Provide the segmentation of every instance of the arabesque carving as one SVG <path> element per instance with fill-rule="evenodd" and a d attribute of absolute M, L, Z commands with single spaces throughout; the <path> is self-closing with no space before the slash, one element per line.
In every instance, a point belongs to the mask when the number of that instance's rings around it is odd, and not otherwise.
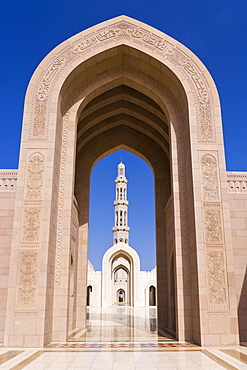
<path fill-rule="evenodd" d="M 41 138 L 44 136 L 45 132 L 45 128 L 46 110 L 47 100 L 45 100 L 39 101 L 37 98 L 34 112 L 34 117 L 33 134 L 32 132 L 33 137 L 37 138 Z"/>
<path fill-rule="evenodd" d="M 202 181 L 203 195 L 203 200 L 208 201 L 215 201 L 219 200 L 219 186 L 218 182 L 217 163 L 216 158 L 214 157 L 210 154 L 206 154 L 202 157 L 201 162 Z"/>
<path fill-rule="evenodd" d="M 39 140 L 44 140 L 44 136 L 46 131 L 46 124 L 47 102 L 48 94 L 52 80 L 54 79 L 54 77 L 64 64 L 65 60 L 64 56 L 59 58 L 56 58 L 46 71 L 43 76 L 37 90 L 37 95 L 35 100 L 34 117 L 33 128 L 31 133 L 30 131 L 30 139 Z"/>
<path fill-rule="evenodd" d="M 227 304 L 227 291 L 225 274 L 225 270 L 224 251 L 210 251 L 206 253 L 207 275 L 208 282 L 209 298 L 209 303 L 210 309 Z"/>
<path fill-rule="evenodd" d="M 211 243 L 218 243 L 222 242 L 222 233 L 221 216 L 221 212 L 219 209 L 215 209 L 211 208 L 212 209 L 205 209 L 205 224 L 206 242 Z"/>
<path fill-rule="evenodd" d="M 40 219 L 40 215 L 41 209 L 35 208 L 28 208 L 24 210 L 23 233 L 23 238 L 22 236 L 23 241 L 30 242 L 36 241 L 39 239 Z"/>
<path fill-rule="evenodd" d="M 203 73 L 185 52 L 180 50 L 177 46 L 150 31 L 123 20 L 114 24 L 102 28 L 86 36 L 79 39 L 73 44 L 66 47 L 59 53 L 51 64 L 44 73 L 36 91 L 36 99 L 33 125 L 31 132 L 30 140 L 46 140 L 45 135 L 48 128 L 48 114 L 47 110 L 48 106 L 47 100 L 52 83 L 54 84 L 59 76 L 59 72 L 63 67 L 68 68 L 72 62 L 81 57 L 86 53 L 104 44 L 105 45 L 120 39 L 125 39 L 131 41 L 134 47 L 139 44 L 162 56 L 167 59 L 183 73 L 190 83 L 195 100 L 197 112 L 197 119 L 198 141 L 202 143 L 211 143 L 215 142 L 215 133 L 213 116 L 212 111 L 212 99 L 210 91 L 206 83 Z"/>
<path fill-rule="evenodd" d="M 26 199 L 33 201 L 39 200 L 42 199 L 43 176 L 44 168 L 44 156 L 40 153 L 36 153 L 32 154 L 29 159 L 28 166 L 27 182 L 26 187 Z"/>
<path fill-rule="evenodd" d="M 38 251 L 20 251 L 20 268 L 19 272 L 18 291 L 18 304 L 21 305 L 29 306 L 34 304 L 36 299 L 36 281 L 37 267 L 37 263 Z"/>

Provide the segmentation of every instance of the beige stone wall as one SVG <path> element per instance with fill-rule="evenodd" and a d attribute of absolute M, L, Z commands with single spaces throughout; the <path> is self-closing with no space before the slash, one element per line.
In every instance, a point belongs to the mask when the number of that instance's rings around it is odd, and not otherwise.
<path fill-rule="evenodd" d="M 2 342 L 4 337 L 6 310 L 7 291 L 8 285 L 9 266 L 12 236 L 12 232 L 14 212 L 15 199 L 16 191 L 17 170 L 0 170 L 0 298 L 0 342 Z"/>
<path fill-rule="evenodd" d="M 238 318 L 240 337 L 240 341 L 247 341 L 247 172 L 230 172 L 226 175 L 228 176 L 230 212 L 232 231 L 232 233 L 235 273 L 236 289 L 236 293 L 238 314 Z"/>

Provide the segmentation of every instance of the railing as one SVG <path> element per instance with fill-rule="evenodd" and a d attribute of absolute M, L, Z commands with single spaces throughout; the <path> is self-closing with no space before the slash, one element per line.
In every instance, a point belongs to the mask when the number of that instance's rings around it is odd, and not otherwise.
<path fill-rule="evenodd" d="M 247 193 L 247 172 L 227 172 L 228 191 L 230 193 Z"/>
<path fill-rule="evenodd" d="M 0 191 L 15 191 L 16 187 L 18 172 L 17 170 L 0 170 Z"/>

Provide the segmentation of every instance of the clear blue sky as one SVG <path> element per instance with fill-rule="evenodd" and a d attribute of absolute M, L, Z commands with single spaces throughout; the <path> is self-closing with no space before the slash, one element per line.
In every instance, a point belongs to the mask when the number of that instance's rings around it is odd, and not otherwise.
<path fill-rule="evenodd" d="M 246 152 L 247 132 L 247 75 L 246 71 L 247 49 L 247 0 L 234 0 L 154 0 L 150 1 L 142 0 L 109 1 L 55 0 L 0 0 L 0 71 L 1 75 L 0 104 L 0 168 L 17 168 L 24 97 L 30 77 L 39 63 L 54 47 L 71 36 L 87 28 L 110 18 L 123 14 L 130 16 L 148 24 L 166 33 L 191 49 L 204 63 L 212 75 L 218 88 L 221 101 L 227 166 L 228 170 L 247 171 L 247 156 Z M 114 180 L 116 175 L 114 166 L 118 164 L 118 158 L 113 155 L 113 159 L 103 159 L 95 168 L 95 174 L 100 166 L 104 166 L 105 176 L 109 176 L 109 182 Z M 113 220 L 113 209 L 111 204 L 114 194 L 110 198 L 109 224 L 111 229 Z M 135 183 L 131 176 L 131 168 L 134 164 L 133 158 L 127 172 L 130 184 Z M 107 248 L 111 244 L 112 236 L 111 231 L 107 230 L 106 242 Z M 130 241 L 132 245 L 136 242 L 134 230 L 132 226 Z M 130 221 L 140 217 L 130 213 Z M 144 264 L 142 268 L 153 268 L 152 263 L 148 267 Z M 150 241 L 154 238 L 151 232 Z M 130 185 L 129 196 L 132 191 Z M 91 214 L 94 220 L 93 212 L 93 208 Z M 92 220 L 90 225 L 94 228 Z M 152 178 L 149 183 L 151 188 Z M 133 203 L 131 198 L 131 208 Z"/>

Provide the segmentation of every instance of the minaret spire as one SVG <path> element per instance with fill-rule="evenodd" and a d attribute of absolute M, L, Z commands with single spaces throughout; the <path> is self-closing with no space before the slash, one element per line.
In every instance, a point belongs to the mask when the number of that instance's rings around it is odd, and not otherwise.
<path fill-rule="evenodd" d="M 127 189 L 127 184 L 128 182 L 125 176 L 125 166 L 122 162 L 122 157 L 121 161 L 118 165 L 118 175 L 115 181 L 116 187 L 116 200 L 114 201 L 115 219 L 115 225 L 113 228 L 113 240 L 115 244 L 122 242 L 128 245 L 129 241 L 129 232 L 130 228 L 128 226 L 128 212 Z"/>

